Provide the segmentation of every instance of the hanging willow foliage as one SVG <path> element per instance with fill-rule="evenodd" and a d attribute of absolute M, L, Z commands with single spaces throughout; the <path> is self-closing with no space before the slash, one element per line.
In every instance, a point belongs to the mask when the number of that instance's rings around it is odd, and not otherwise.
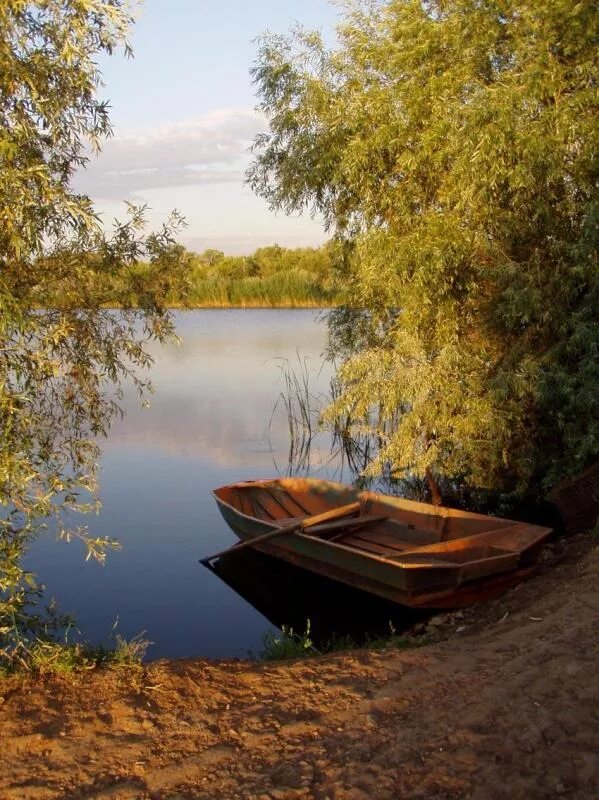
<path fill-rule="evenodd" d="M 508 492 L 544 492 L 564 476 L 576 473 L 599 454 L 599 407 L 598 134 L 597 8 L 592 0 L 387 0 L 348 3 L 336 49 L 328 52 L 318 34 L 297 30 L 290 35 L 264 38 L 253 73 L 270 129 L 255 141 L 256 157 L 248 175 L 251 186 L 277 210 L 309 209 L 323 215 L 329 228 L 348 246 L 347 276 L 353 307 L 364 310 L 360 342 L 340 369 L 341 395 L 327 414 L 332 418 L 348 411 L 371 426 L 384 442 L 375 471 L 384 463 L 422 475 L 428 466 L 469 486 Z"/>
<path fill-rule="evenodd" d="M 175 215 L 159 232 L 146 234 L 143 209 L 130 207 L 127 219 L 108 236 L 99 223 L 89 198 L 74 193 L 70 179 L 111 131 L 106 106 L 98 97 L 100 81 L 96 57 L 126 44 L 125 36 L 131 19 L 122 0 L 4 0 L 0 5 L 0 657 L 9 656 L 27 640 L 27 631 L 43 624 L 27 605 L 39 594 L 34 579 L 23 569 L 23 557 L 32 539 L 49 523 L 65 538 L 79 537 L 87 544 L 87 555 L 102 559 L 113 540 L 90 538 L 84 530 L 68 528 L 64 512 L 92 508 L 99 435 L 105 434 L 119 408 L 119 385 L 125 378 L 133 380 L 141 392 L 148 386 L 138 372 L 151 362 L 145 345 L 152 339 L 162 340 L 173 334 L 172 322 L 162 303 L 170 287 L 185 297 L 187 258 L 173 237 L 182 220 Z M 134 263 L 142 257 L 149 262 L 141 281 Z"/>

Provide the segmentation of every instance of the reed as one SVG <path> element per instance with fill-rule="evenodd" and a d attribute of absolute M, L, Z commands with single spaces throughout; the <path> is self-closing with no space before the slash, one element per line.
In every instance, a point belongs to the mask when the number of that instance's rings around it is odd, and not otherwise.
<path fill-rule="evenodd" d="M 265 277 L 257 276 L 235 278 L 219 275 L 203 278 L 193 282 L 187 302 L 192 307 L 277 307 L 283 308 L 304 307 L 321 307 L 335 305 L 339 300 L 335 291 L 323 288 L 313 276 L 301 272 L 277 273 Z"/>
<path fill-rule="evenodd" d="M 339 394 L 339 386 L 336 377 L 332 378 L 327 392 L 316 393 L 312 387 L 315 370 L 311 370 L 306 359 L 302 359 L 298 353 L 296 364 L 283 359 L 280 364 L 283 388 L 274 406 L 271 418 L 271 425 L 277 411 L 281 408 L 286 417 L 288 429 L 288 454 L 285 472 L 289 476 L 309 473 L 314 466 L 312 455 L 314 440 L 318 434 L 327 434 L 330 438 L 330 448 L 327 466 L 333 466 L 340 479 L 348 471 L 352 481 L 365 487 L 372 484 L 373 479 L 365 479 L 364 474 L 378 452 L 380 443 L 374 435 L 366 433 L 356 433 L 355 422 L 350 413 L 346 412 L 330 421 L 323 420 L 323 411 L 335 401 Z M 388 489 L 388 479 L 383 484 Z"/>
<path fill-rule="evenodd" d="M 286 473 L 290 475 L 310 472 L 311 465 L 311 456 L 313 440 L 320 427 L 320 412 L 327 397 L 316 394 L 311 388 L 311 372 L 307 358 L 301 358 L 298 352 L 295 366 L 286 359 L 280 360 L 280 365 L 283 387 L 274 406 L 269 426 L 270 427 L 277 412 L 281 407 L 287 420 L 289 446 L 287 460 Z"/>

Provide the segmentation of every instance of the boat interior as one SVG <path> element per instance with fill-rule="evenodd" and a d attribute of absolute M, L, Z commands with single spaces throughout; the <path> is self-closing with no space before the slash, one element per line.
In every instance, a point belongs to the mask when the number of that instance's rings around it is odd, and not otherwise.
<path fill-rule="evenodd" d="M 429 563 L 438 560 L 458 564 L 521 553 L 526 542 L 524 535 L 531 527 L 509 520 L 494 518 L 439 506 L 433 506 L 369 492 L 362 492 L 341 485 L 313 479 L 290 478 L 270 481 L 255 481 L 227 486 L 214 492 L 218 497 L 245 515 L 276 525 L 285 526 L 357 501 L 360 506 L 346 517 L 306 528 L 302 533 L 386 559 L 400 559 L 403 564 L 422 562 L 424 555 Z"/>

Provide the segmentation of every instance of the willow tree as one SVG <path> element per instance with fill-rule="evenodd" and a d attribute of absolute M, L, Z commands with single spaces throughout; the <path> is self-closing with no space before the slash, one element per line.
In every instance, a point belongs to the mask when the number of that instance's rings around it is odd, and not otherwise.
<path fill-rule="evenodd" d="M 575 473 L 599 454 L 599 280 L 597 264 L 598 208 L 597 48 L 598 16 L 593 0 L 389 0 L 348 3 L 335 50 L 327 51 L 319 35 L 302 31 L 263 39 L 253 74 L 270 129 L 255 142 L 257 156 L 248 175 L 253 188 L 279 210 L 315 210 L 347 245 L 352 305 L 365 311 L 369 330 L 340 369 L 341 395 L 329 415 L 347 413 L 381 437 L 383 445 L 375 470 L 384 462 L 422 475 L 428 467 L 473 486 L 511 492 L 544 492 L 563 476 Z"/>
<path fill-rule="evenodd" d="M 151 362 L 145 345 L 152 339 L 162 340 L 172 334 L 172 323 L 161 302 L 170 286 L 184 292 L 186 261 L 172 236 L 180 221 L 176 216 L 158 232 L 146 234 L 143 209 L 130 207 L 128 217 L 107 236 L 88 198 L 72 191 L 71 178 L 111 131 L 106 105 L 97 97 L 101 86 L 96 57 L 126 44 L 126 33 L 131 20 L 122 0 L 4 0 L 0 5 L 0 655 L 13 651 L 34 619 L 28 604 L 36 590 L 33 577 L 23 570 L 22 558 L 32 538 L 46 525 L 66 537 L 77 536 L 87 543 L 88 553 L 101 559 L 112 541 L 89 538 L 83 530 L 67 528 L 64 512 L 92 504 L 99 436 L 105 433 L 118 409 L 121 380 L 132 379 L 142 391 L 147 384 L 138 370 Z M 150 261 L 141 281 L 135 265 L 141 257 Z"/>

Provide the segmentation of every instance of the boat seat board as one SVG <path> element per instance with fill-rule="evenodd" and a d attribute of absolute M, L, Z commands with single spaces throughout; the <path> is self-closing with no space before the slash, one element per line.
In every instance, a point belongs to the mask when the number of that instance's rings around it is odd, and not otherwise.
<path fill-rule="evenodd" d="M 379 524 L 387 518 L 374 515 L 368 516 L 356 514 L 357 515 L 351 516 L 321 525 L 310 526 L 304 530 L 307 535 L 320 536 L 324 533 L 336 535 L 335 539 L 340 539 L 344 538 L 344 530 L 349 533 L 353 530 L 357 530 Z"/>
<path fill-rule="evenodd" d="M 402 551 L 414 548 L 415 543 L 409 539 L 388 530 L 388 524 L 386 521 L 384 525 L 380 525 L 362 532 L 358 535 L 366 540 L 391 549 Z"/>
<path fill-rule="evenodd" d="M 383 528 L 386 534 L 399 540 L 409 543 L 413 546 L 420 546 L 434 544 L 441 540 L 441 532 L 424 528 L 419 528 L 390 518 Z"/>
<path fill-rule="evenodd" d="M 337 540 L 339 544 L 359 550 L 368 553 L 386 557 L 401 555 L 397 548 L 392 548 L 363 537 L 357 533 L 347 535 Z"/>
<path fill-rule="evenodd" d="M 363 549 L 374 548 L 378 551 L 390 554 L 400 554 L 405 551 L 413 549 L 413 545 L 409 543 L 402 543 L 395 539 L 391 542 L 382 539 L 376 535 L 370 536 L 368 530 L 364 530 L 356 533 L 352 538 L 352 544 Z M 348 537 L 344 537 L 338 540 L 343 544 L 348 544 Z"/>

